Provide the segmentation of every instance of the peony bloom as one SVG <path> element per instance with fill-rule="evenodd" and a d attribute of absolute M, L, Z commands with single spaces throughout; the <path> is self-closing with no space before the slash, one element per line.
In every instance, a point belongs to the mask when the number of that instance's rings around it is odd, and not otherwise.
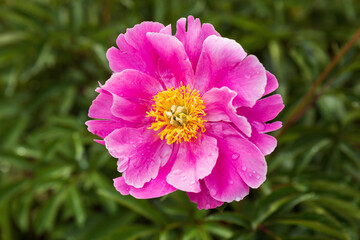
<path fill-rule="evenodd" d="M 105 145 L 111 155 L 118 159 L 117 168 L 122 175 L 114 180 L 114 186 L 122 194 L 144 199 L 159 197 L 177 190 L 186 191 L 191 201 L 197 203 L 198 209 L 210 209 L 221 205 L 225 202 L 239 201 L 249 194 L 249 188 L 258 188 L 266 178 L 267 166 L 264 156 L 272 152 L 276 145 L 276 139 L 265 133 L 280 129 L 281 122 L 267 123 L 275 118 L 284 106 L 280 95 L 266 96 L 278 88 L 276 77 L 268 72 L 254 55 L 248 55 L 238 43 L 233 40 L 221 37 L 211 24 L 201 24 L 199 19 L 191 17 L 178 19 L 176 33 L 172 36 L 171 27 L 154 22 L 144 22 L 119 35 L 116 42 L 118 48 L 112 47 L 106 52 L 113 75 L 96 90 L 99 94 L 89 109 L 89 117 L 96 119 L 87 122 L 88 130 L 103 139 L 96 141 Z"/>

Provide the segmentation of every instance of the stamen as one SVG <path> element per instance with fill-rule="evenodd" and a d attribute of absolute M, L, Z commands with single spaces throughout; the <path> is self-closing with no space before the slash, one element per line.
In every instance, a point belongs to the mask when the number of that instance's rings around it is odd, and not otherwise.
<path fill-rule="evenodd" d="M 205 120 L 202 118 L 206 115 L 203 109 L 205 108 L 204 103 L 200 96 L 198 91 L 191 90 L 189 86 L 186 87 L 182 85 L 176 89 L 172 88 L 158 93 L 153 99 L 154 103 L 153 107 L 150 112 L 147 113 L 147 117 L 154 117 L 155 119 L 150 128 L 156 131 L 161 130 L 158 134 L 162 140 L 166 138 L 168 144 L 176 143 L 180 143 L 183 141 L 188 142 L 196 139 L 199 131 L 204 132 L 205 130 L 204 124 Z"/>

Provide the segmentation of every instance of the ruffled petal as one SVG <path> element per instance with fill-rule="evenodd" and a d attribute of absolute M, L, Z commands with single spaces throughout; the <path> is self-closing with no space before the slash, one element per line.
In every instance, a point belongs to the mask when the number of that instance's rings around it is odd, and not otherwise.
<path fill-rule="evenodd" d="M 273 152 L 277 144 L 277 139 L 272 136 L 262 133 L 260 133 L 255 130 L 252 132 L 252 136 L 249 138 L 249 142 L 250 141 L 257 146 L 260 151 L 265 155 L 267 155 Z"/>
<path fill-rule="evenodd" d="M 125 183 L 124 179 L 123 177 L 119 177 L 114 179 L 114 186 L 118 192 L 119 191 L 122 195 L 129 195 L 129 194 L 136 198 L 141 199 L 147 199 L 160 197 L 166 195 L 175 191 L 176 189 L 169 184 L 164 180 L 166 179 L 162 177 L 158 177 L 145 184 L 142 188 L 136 188 Z"/>
<path fill-rule="evenodd" d="M 160 167 L 164 165 L 168 160 L 172 151 L 172 145 L 168 145 L 165 141 L 161 141 L 154 131 L 150 130 L 145 127 L 141 128 L 131 128 L 126 127 L 115 130 L 104 139 L 107 148 L 109 152 L 113 157 L 118 158 L 118 170 L 123 171 L 123 175 L 126 184 L 139 188 L 143 187 L 144 184 L 157 177 Z"/>
<path fill-rule="evenodd" d="M 236 130 L 226 123 L 216 123 L 209 129 L 208 133 L 217 138 L 219 150 L 219 157 L 215 166 L 211 174 L 205 178 L 205 182 L 210 191 L 211 196 L 219 201 L 230 202 L 235 200 L 239 201 L 248 194 L 248 186 L 255 188 L 259 187 L 265 180 L 267 168 L 264 156 L 256 146 L 236 133 Z"/>
<path fill-rule="evenodd" d="M 268 71 L 266 71 L 266 75 L 267 81 L 264 94 L 262 95 L 264 96 L 274 91 L 278 88 L 278 82 L 276 78 L 273 74 Z"/>
<path fill-rule="evenodd" d="M 137 198 L 142 199 L 146 199 L 159 197 L 171 193 L 177 189 L 166 182 L 166 177 L 170 171 L 172 167 L 174 161 L 170 156 L 170 160 L 164 165 L 166 166 L 161 167 L 157 176 L 157 177 L 144 184 L 143 188 L 136 188 L 125 183 L 124 177 L 119 177 L 114 180 L 114 185 L 117 190 L 123 195 L 127 195 L 129 194 Z M 176 153 L 173 152 L 173 155 L 176 156 Z"/>
<path fill-rule="evenodd" d="M 259 100 L 256 103 L 252 108 L 242 107 L 241 107 L 237 109 L 237 113 L 240 115 L 246 116 L 248 119 L 261 122 L 266 122 L 271 120 L 275 118 L 284 107 L 283 100 L 282 102 L 282 97 L 278 94 L 277 94 Z"/>
<path fill-rule="evenodd" d="M 109 49 L 106 55 L 109 61 L 110 68 L 114 72 L 120 72 L 126 69 L 135 69 L 145 73 L 155 78 L 157 75 L 155 70 L 157 65 L 157 57 L 155 52 L 152 48 L 147 38 L 146 37 L 146 33 L 151 32 L 159 32 L 165 27 L 161 24 L 156 22 L 143 22 L 143 23 L 136 25 L 132 28 L 128 29 L 125 34 L 120 34 L 116 41 L 119 49 L 113 47 Z"/>
<path fill-rule="evenodd" d="M 203 92 L 213 87 L 218 86 L 218 83 L 222 81 L 224 76 L 228 75 L 228 72 L 238 65 L 247 55 L 241 46 L 235 41 L 230 39 L 215 36 L 211 36 L 206 38 L 203 44 L 202 49 L 197 67 L 195 76 L 196 80 L 195 84 L 195 88 Z"/>
<path fill-rule="evenodd" d="M 192 84 L 194 77 L 194 73 L 192 69 L 191 63 L 186 53 L 183 45 L 177 38 L 173 36 L 160 33 L 148 33 L 147 36 L 153 47 L 156 51 L 159 57 L 158 65 L 158 69 L 160 76 L 166 87 L 170 88 L 173 87 L 179 87 L 181 82 L 185 85 Z"/>
<path fill-rule="evenodd" d="M 255 56 L 251 55 L 246 57 L 246 53 L 239 44 L 232 40 L 215 36 L 209 36 L 204 42 L 198 65 L 196 70 L 195 83 L 195 88 L 203 92 L 213 87 L 219 87 L 226 86 L 238 93 L 238 94 L 234 100 L 234 106 L 243 106 L 252 107 L 259 98 L 261 98 L 265 90 L 266 80 L 266 72 L 264 67 Z"/>
<path fill-rule="evenodd" d="M 150 110 L 151 106 L 149 103 L 139 102 L 134 102 L 132 101 L 114 94 L 113 95 L 113 104 L 111 108 L 111 113 L 115 116 L 124 120 L 137 123 L 145 123 L 151 121 L 149 120 L 152 120 L 147 117 L 146 116 L 146 112 Z"/>
<path fill-rule="evenodd" d="M 151 106 L 151 98 L 163 89 L 160 83 L 155 79 L 147 75 L 136 70 L 125 70 L 120 73 L 113 74 L 109 80 L 101 87 L 101 91 L 110 94 L 113 98 L 106 100 L 112 102 L 110 109 L 111 115 L 130 122 L 137 122 L 144 123 L 150 121 L 150 119 L 146 117 L 146 112 L 150 110 Z"/>
<path fill-rule="evenodd" d="M 99 95 L 94 99 L 89 109 L 88 116 L 91 118 L 99 119 L 103 119 L 122 120 L 117 117 L 114 116 L 111 112 L 112 102 L 113 104 L 113 98 L 111 93 L 97 89 L 98 92 L 99 90 Z"/>
<path fill-rule="evenodd" d="M 206 114 L 205 119 L 210 122 L 224 121 L 229 122 L 233 122 L 246 136 L 251 137 L 251 124 L 247 121 L 246 117 L 238 115 L 232 103 L 237 94 L 235 91 L 231 91 L 228 87 L 223 87 L 221 88 L 213 88 L 211 89 L 203 95 L 203 99 L 206 107 L 205 110 Z"/>
<path fill-rule="evenodd" d="M 201 210 L 202 209 L 210 209 L 215 208 L 222 205 L 224 203 L 222 202 L 217 200 L 212 197 L 211 196 L 209 191 L 203 180 L 200 180 L 201 191 L 199 193 L 195 193 L 189 192 L 187 194 L 190 200 L 191 201 L 197 204 L 197 208 Z"/>
<path fill-rule="evenodd" d="M 101 88 L 116 95 L 120 97 L 126 98 L 133 101 L 137 101 L 141 100 L 146 101 L 150 101 L 154 95 L 155 95 L 160 91 L 164 90 L 159 82 L 154 78 L 148 75 L 138 71 L 129 69 L 123 71 L 119 73 L 115 73 L 111 76 Z"/>
<path fill-rule="evenodd" d="M 254 121 L 251 121 L 251 124 L 258 132 L 263 133 L 271 132 L 280 129 L 282 126 L 282 122 L 278 121 L 277 121 L 270 123 L 266 123 Z"/>
<path fill-rule="evenodd" d="M 172 31 L 171 24 L 168 25 L 162 29 L 161 28 L 160 33 L 168 35 L 172 35 Z"/>
<path fill-rule="evenodd" d="M 195 70 L 198 62 L 204 40 L 211 35 L 221 36 L 214 28 L 211 24 L 206 23 L 201 26 L 201 22 L 197 17 L 195 20 L 193 16 L 189 16 L 187 20 L 187 30 L 186 27 L 186 18 L 182 18 L 177 21 L 177 30 L 175 36 L 181 41 L 184 46 L 186 52 L 192 64 L 193 69 Z"/>
<path fill-rule="evenodd" d="M 219 152 L 219 156 L 215 166 L 211 174 L 204 179 L 207 187 L 209 189 L 211 197 L 219 201 L 226 202 L 239 201 L 245 197 L 249 192 L 249 188 L 247 184 L 243 181 L 239 173 L 234 164 L 234 161 L 238 161 L 237 159 L 233 160 L 233 155 L 234 153 L 232 145 L 228 146 L 228 138 L 231 144 L 234 138 L 240 138 L 240 135 L 237 134 L 235 130 L 230 127 L 225 123 L 218 123 L 216 124 L 212 124 L 212 128 L 208 130 L 210 134 L 216 133 L 218 141 Z M 217 132 L 223 130 L 223 132 Z M 235 146 L 239 148 L 239 145 Z"/>
<path fill-rule="evenodd" d="M 208 136 L 204 135 L 193 143 L 181 143 L 175 162 L 167 178 L 167 182 L 176 188 L 184 191 L 193 192 L 200 192 L 201 188 L 200 187 L 199 179 L 203 179 L 205 177 L 210 174 L 216 162 L 218 155 L 218 151 L 217 142 L 215 138 Z"/>
<path fill-rule="evenodd" d="M 136 124 L 131 123 L 121 120 L 117 121 L 109 120 L 90 120 L 85 123 L 88 127 L 88 131 L 94 134 L 99 136 L 100 138 L 104 138 L 116 129 L 118 129 L 124 127 L 132 127 Z"/>

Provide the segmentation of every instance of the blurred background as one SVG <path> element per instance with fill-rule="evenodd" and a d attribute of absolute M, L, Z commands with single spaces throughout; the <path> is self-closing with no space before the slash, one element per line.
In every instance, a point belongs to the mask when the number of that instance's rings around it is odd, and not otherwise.
<path fill-rule="evenodd" d="M 231 239 L 263 240 L 270 239 L 313 240 L 359 240 L 360 234 L 360 40 L 351 42 L 343 53 L 342 48 L 360 26 L 360 4 L 358 0 L 220 0 L 139 0 L 0 0 L 0 239 L 68 239 L 72 240 L 121 239 Z M 277 76 L 281 87 L 276 91 L 283 96 L 286 107 L 276 120 L 284 121 L 284 131 L 272 133 L 278 137 L 278 148 L 267 159 L 269 171 L 267 181 L 242 201 L 226 204 L 215 210 L 199 211 L 183 192 L 176 192 L 160 199 L 140 200 L 118 194 L 112 185 L 112 179 L 118 176 L 116 162 L 102 145 L 93 142 L 94 136 L 87 132 L 84 122 L 88 120 L 87 111 L 96 94 L 94 90 L 99 82 L 104 83 L 111 73 L 105 55 L 106 50 L 115 44 L 116 36 L 144 20 L 161 21 L 164 25 L 172 24 L 174 33 L 176 20 L 190 14 L 212 24 L 222 36 L 235 39 L 248 53 L 255 54 L 269 71 Z M 336 55 L 335 66 L 322 78 L 318 78 Z M 296 107 L 305 95 L 307 104 Z"/>

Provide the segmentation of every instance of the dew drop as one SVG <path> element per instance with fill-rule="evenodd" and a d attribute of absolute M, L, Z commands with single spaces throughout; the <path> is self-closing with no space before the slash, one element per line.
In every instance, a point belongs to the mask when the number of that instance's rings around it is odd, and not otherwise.
<path fill-rule="evenodd" d="M 250 78 L 250 74 L 245 74 L 245 78 L 249 79 Z"/>
<path fill-rule="evenodd" d="M 232 159 L 234 160 L 238 159 L 239 155 L 235 153 L 233 154 L 232 155 Z"/>
<path fill-rule="evenodd" d="M 214 189 L 210 191 L 210 194 L 213 196 L 217 195 L 216 194 L 216 189 L 215 191 Z"/>
<path fill-rule="evenodd" d="M 173 171 L 173 174 L 179 174 L 181 172 L 180 169 L 177 169 Z"/>
<path fill-rule="evenodd" d="M 131 146 L 136 147 L 136 145 L 134 144 Z"/>
<path fill-rule="evenodd" d="M 252 174 L 250 173 L 247 175 L 250 177 L 252 177 Z"/>
<path fill-rule="evenodd" d="M 229 182 L 229 184 L 233 184 L 234 183 L 231 179 Z"/>
<path fill-rule="evenodd" d="M 193 184 L 191 185 L 195 184 L 195 181 L 191 181 L 190 184 Z"/>
<path fill-rule="evenodd" d="M 181 180 L 186 180 L 187 178 L 187 176 L 185 175 L 181 177 Z"/>
<path fill-rule="evenodd" d="M 257 172 L 253 171 L 254 174 Z"/>
<path fill-rule="evenodd" d="M 242 168 L 242 171 L 246 171 L 246 167 L 244 165 Z"/>
<path fill-rule="evenodd" d="M 257 174 L 256 179 L 260 179 L 260 176 L 258 175 Z"/>

